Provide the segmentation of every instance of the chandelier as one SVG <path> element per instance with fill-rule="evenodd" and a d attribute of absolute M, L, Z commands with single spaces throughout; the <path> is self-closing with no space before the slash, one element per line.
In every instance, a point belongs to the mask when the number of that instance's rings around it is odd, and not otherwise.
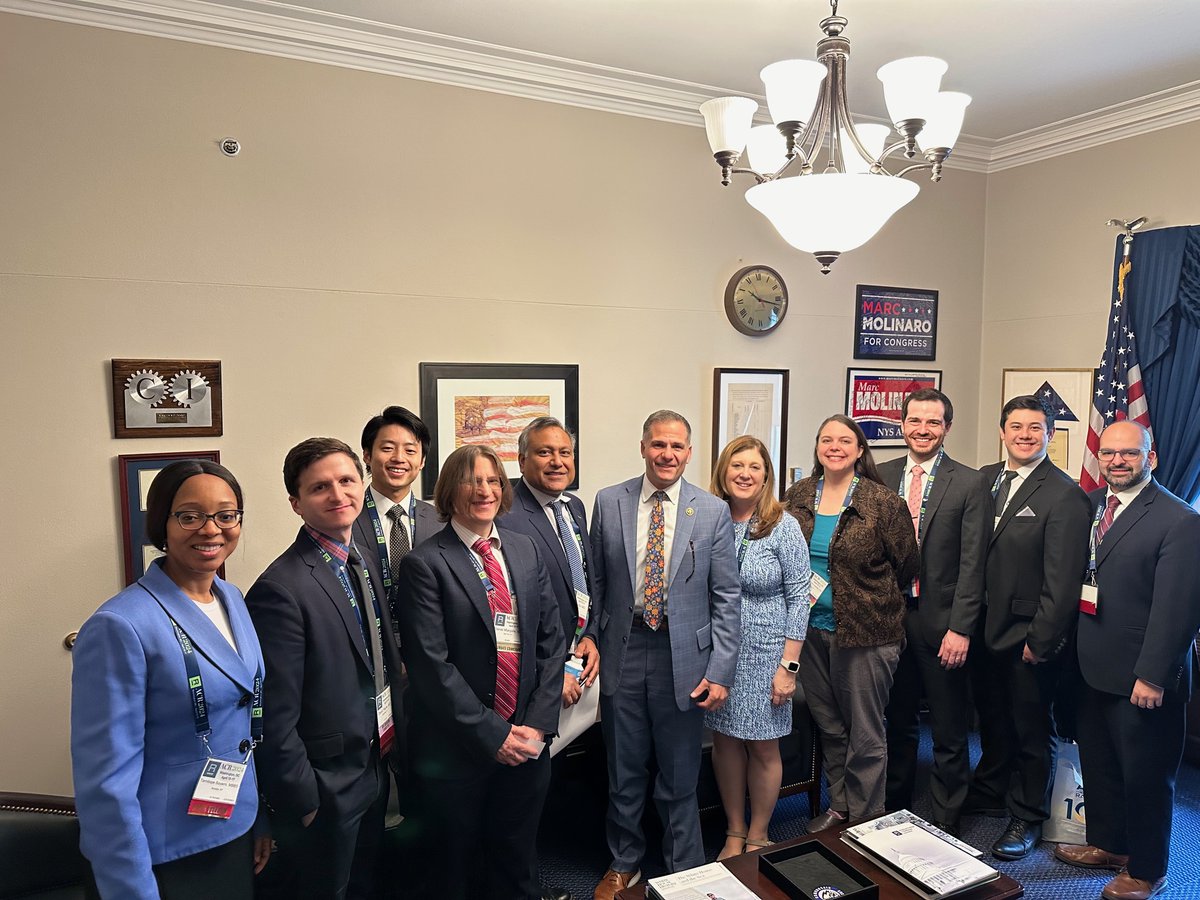
<path fill-rule="evenodd" d="M 726 187 L 734 174 L 749 174 L 757 183 L 745 192 L 748 203 L 768 218 L 787 243 L 815 256 L 825 274 L 840 255 L 869 241 L 895 213 L 917 196 L 918 185 L 904 177 L 919 170 L 931 170 L 931 181 L 940 181 L 943 164 L 958 137 L 969 95 L 940 91 L 941 77 L 948 68 L 945 61 L 931 57 L 908 57 L 883 65 L 877 73 L 898 139 L 888 145 L 891 129 L 881 124 L 854 124 L 847 105 L 846 68 L 851 44 L 842 34 L 848 20 L 837 15 L 838 0 L 831 0 L 832 14 L 819 23 L 825 37 L 817 43 L 817 60 L 785 60 L 768 65 L 760 72 L 773 125 L 752 126 L 758 103 L 745 97 L 719 97 L 701 104 L 708 140 Z M 894 173 L 885 163 L 894 153 L 915 161 L 918 150 L 925 161 L 908 164 Z M 735 167 L 746 150 L 751 168 Z"/>

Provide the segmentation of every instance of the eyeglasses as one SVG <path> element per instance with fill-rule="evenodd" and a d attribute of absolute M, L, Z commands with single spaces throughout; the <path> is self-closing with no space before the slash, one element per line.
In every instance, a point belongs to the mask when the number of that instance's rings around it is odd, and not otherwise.
<path fill-rule="evenodd" d="M 1132 462 L 1137 460 L 1146 452 L 1142 449 L 1124 449 L 1118 450 L 1103 448 L 1098 450 L 1096 454 L 1098 459 L 1106 461 L 1112 460 L 1118 453 L 1125 462 Z"/>
<path fill-rule="evenodd" d="M 237 526 L 242 522 L 244 512 L 240 509 L 221 510 L 214 514 L 207 514 L 197 511 L 186 510 L 170 513 L 176 520 L 181 528 L 188 531 L 197 531 L 203 528 L 211 518 L 221 530 L 228 530 Z"/>

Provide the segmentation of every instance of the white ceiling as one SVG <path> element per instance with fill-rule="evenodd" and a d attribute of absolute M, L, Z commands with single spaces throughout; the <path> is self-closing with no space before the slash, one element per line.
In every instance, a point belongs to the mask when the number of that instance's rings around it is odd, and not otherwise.
<path fill-rule="evenodd" d="M 813 58 L 819 20 L 831 11 L 825 0 L 300 0 L 288 4 L 265 0 L 0 0 L 0 9 L 293 56 L 699 125 L 696 101 L 728 92 L 761 96 L 760 67 L 784 57 Z M 1200 117 L 1200 0 L 841 0 L 838 12 L 850 21 L 845 33 L 852 43 L 849 92 L 852 111 L 872 118 L 886 116 L 875 69 L 896 57 L 923 54 L 942 56 L 950 65 L 942 87 L 972 94 L 960 150 L 993 169 L 1019 163 L 1034 146 L 1057 145 L 1056 153 Z"/>

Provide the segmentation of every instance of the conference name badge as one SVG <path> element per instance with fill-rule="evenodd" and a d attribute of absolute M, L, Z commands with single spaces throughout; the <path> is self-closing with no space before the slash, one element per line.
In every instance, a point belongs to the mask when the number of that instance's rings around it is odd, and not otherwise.
<path fill-rule="evenodd" d="M 191 815 L 222 819 L 229 819 L 233 813 L 242 781 L 246 772 L 247 764 L 214 758 L 209 758 L 205 764 L 190 801 L 187 812 Z"/>
<path fill-rule="evenodd" d="M 814 572 L 811 574 L 809 603 L 811 607 L 815 606 L 828 584 L 828 581 L 818 574 Z"/>
<path fill-rule="evenodd" d="M 386 686 L 376 697 L 377 724 L 380 744 L 380 755 L 386 754 L 394 739 L 394 725 L 391 692 L 390 686 Z"/>
<path fill-rule="evenodd" d="M 1081 595 L 1079 603 L 1079 611 L 1088 615 L 1096 615 L 1098 607 L 1098 586 L 1084 583 L 1081 587 Z"/>
<path fill-rule="evenodd" d="M 497 649 L 501 652 L 520 653 L 520 637 L 517 613 L 513 611 L 508 613 L 500 612 L 495 613 L 494 624 L 497 643 Z"/>

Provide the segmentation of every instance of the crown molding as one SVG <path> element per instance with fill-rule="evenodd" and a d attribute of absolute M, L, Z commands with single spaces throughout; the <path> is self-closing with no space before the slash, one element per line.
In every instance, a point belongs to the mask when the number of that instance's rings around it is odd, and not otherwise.
<path fill-rule="evenodd" d="M 708 98 L 730 93 L 722 88 L 665 78 L 293 6 L 273 0 L 249 0 L 238 8 L 196 0 L 0 0 L 0 11 L 319 63 L 696 127 L 704 125 L 697 107 Z M 983 173 L 995 172 L 1200 119 L 1200 85 L 1199 81 L 999 139 L 962 135 L 945 167 Z"/>

